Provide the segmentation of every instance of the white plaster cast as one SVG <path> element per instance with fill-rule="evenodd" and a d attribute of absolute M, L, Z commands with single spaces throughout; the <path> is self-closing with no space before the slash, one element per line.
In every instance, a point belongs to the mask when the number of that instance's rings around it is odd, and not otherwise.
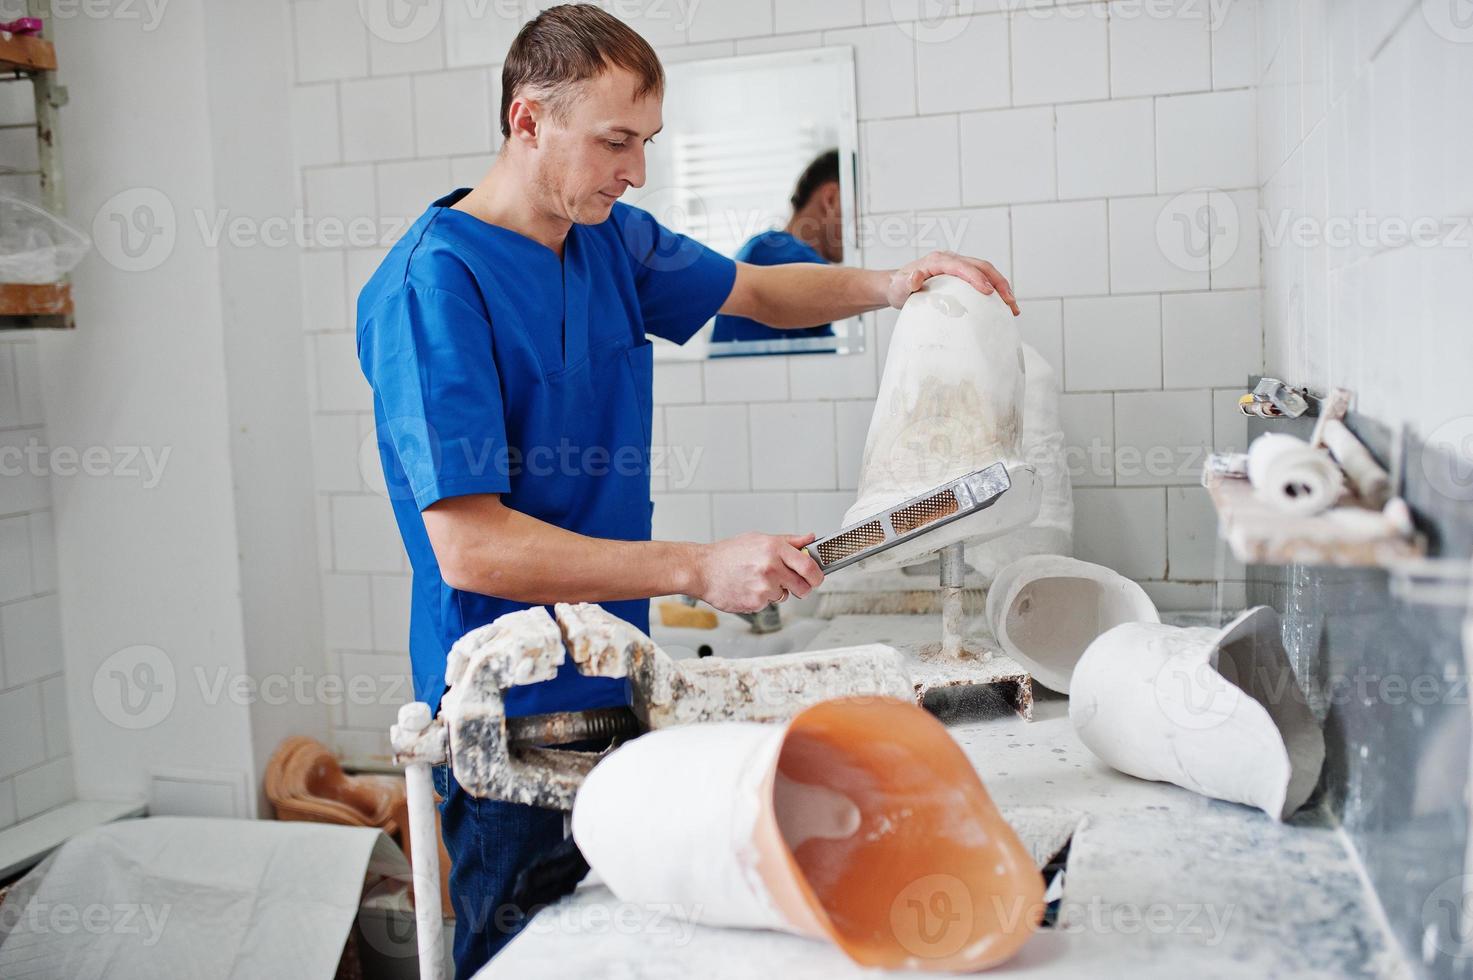
<path fill-rule="evenodd" d="M 1061 555 L 1035 555 L 1019 559 L 999 571 L 987 594 L 986 617 L 1001 648 L 1030 672 L 1036 681 L 1055 691 L 1069 694 L 1073 669 L 1089 645 L 1102 634 L 1120 624 L 1134 622 L 1159 623 L 1159 615 L 1153 602 L 1139 585 L 1108 568 Z"/>
<path fill-rule="evenodd" d="M 897 321 L 866 440 L 857 499 L 844 516 L 843 526 L 854 524 L 949 481 L 998 462 L 1007 463 L 1015 487 L 989 510 L 958 521 L 850 567 L 871 569 L 900 566 L 955 542 L 991 538 L 1031 523 L 1037 515 L 1042 489 L 1032 468 L 1024 464 L 1022 454 L 1025 387 L 1025 366 L 1021 341 L 1010 310 L 998 295 L 983 295 L 959 278 L 941 275 L 927 280 L 906 302 Z"/>
<path fill-rule="evenodd" d="M 572 834 L 592 868 L 622 902 L 694 908 L 701 924 L 782 930 L 832 942 L 862 966 L 951 971 L 980 969 L 1007 960 L 1033 931 L 1042 912 L 1042 881 L 1027 850 L 998 812 L 964 753 L 938 721 L 911 703 L 885 698 L 834 699 L 807 708 L 785 726 L 750 723 L 712 723 L 656 730 L 621 747 L 593 768 L 575 799 Z"/>
<path fill-rule="evenodd" d="M 1303 516 L 1317 514 L 1333 506 L 1343 487 L 1343 474 L 1329 453 L 1293 436 L 1281 433 L 1265 433 L 1254 440 L 1248 452 L 1248 476 L 1257 497 L 1283 512 Z"/>
<path fill-rule="evenodd" d="M 1323 735 L 1297 683 L 1281 639 L 1279 615 L 1267 606 L 1247 610 L 1221 630 L 1138 623 L 1118 626 L 1094 640 L 1076 666 L 1071 681 L 1070 719 L 1084 744 L 1098 757 L 1116 769 L 1141 778 L 1169 782 L 1208 796 L 1256 807 L 1281 821 L 1304 804 L 1316 785 L 1324 757 Z"/>
<path fill-rule="evenodd" d="M 1038 554 L 1067 555 L 1072 552 L 1074 507 L 1060 415 L 1061 388 L 1057 373 L 1044 357 L 1028 343 L 1022 343 L 1025 368 L 1025 392 L 1021 454 L 1023 459 L 1033 466 L 1042 490 L 1040 510 L 1032 523 L 990 540 L 969 543 L 965 560 L 984 583 L 990 582 L 1002 568 L 1025 556 Z"/>

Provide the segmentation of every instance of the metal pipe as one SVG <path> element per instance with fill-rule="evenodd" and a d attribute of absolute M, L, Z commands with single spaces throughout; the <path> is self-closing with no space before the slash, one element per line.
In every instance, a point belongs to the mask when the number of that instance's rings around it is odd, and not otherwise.
<path fill-rule="evenodd" d="M 442 909 L 439 854 L 434 807 L 434 790 L 429 761 L 410 761 L 405 768 L 419 967 L 420 980 L 445 980 L 443 945 L 444 922 Z M 431 717 L 429 706 L 423 702 L 411 702 L 400 707 L 397 724 L 405 734 L 421 734 L 429 728 Z"/>
<path fill-rule="evenodd" d="M 958 542 L 947 546 L 939 551 L 939 577 L 942 590 L 942 634 L 941 653 L 943 657 L 958 658 L 963 656 L 962 636 L 963 608 L 962 592 L 965 579 L 964 542 Z"/>

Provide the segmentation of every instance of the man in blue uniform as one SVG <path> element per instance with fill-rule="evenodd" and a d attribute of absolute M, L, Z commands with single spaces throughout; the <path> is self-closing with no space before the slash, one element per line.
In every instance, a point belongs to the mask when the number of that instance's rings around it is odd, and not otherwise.
<path fill-rule="evenodd" d="M 594 5 L 553 6 L 523 27 L 504 61 L 500 118 L 504 145 L 481 183 L 437 199 L 392 249 L 358 297 L 359 361 L 373 389 L 378 440 L 394 512 L 413 570 L 410 647 L 416 697 L 437 707 L 443 693 L 447 651 L 460 635 L 512 610 L 564 601 L 592 601 L 647 632 L 648 597 L 684 592 L 726 611 L 751 611 L 818 586 L 823 576 L 802 548 L 814 535 L 749 533 L 710 544 L 651 541 L 650 454 L 653 334 L 681 344 L 718 310 L 784 328 L 809 326 L 902 302 L 930 275 L 952 273 L 1013 302 L 1007 281 L 986 262 L 938 253 L 893 272 L 806 264 L 760 267 L 734 262 L 662 227 L 645 212 L 616 202 L 622 192 L 645 182 L 645 145 L 660 129 L 664 76 L 655 54 L 637 34 Z M 561 813 L 469 797 L 443 770 L 437 774 L 444 836 L 451 858 L 457 976 L 470 976 L 524 925 L 524 912 L 509 903 L 515 876 L 564 837 Z M 555 679 L 512 691 L 507 709 L 515 715 L 626 704 L 622 682 L 580 676 L 569 662 Z"/>
<path fill-rule="evenodd" d="M 794 263 L 837 263 L 843 260 L 842 215 L 838 150 L 830 150 L 816 157 L 801 174 L 790 200 L 793 214 L 783 229 L 758 233 L 744 243 L 735 255 L 737 262 L 766 266 Z M 711 338 L 713 344 L 735 341 L 769 340 L 833 336 L 832 325 L 827 323 L 818 326 L 781 330 L 745 317 L 722 313 L 716 317 Z M 712 348 L 712 356 L 732 356 L 718 348 Z M 833 347 L 815 349 L 804 353 L 830 353 Z"/>

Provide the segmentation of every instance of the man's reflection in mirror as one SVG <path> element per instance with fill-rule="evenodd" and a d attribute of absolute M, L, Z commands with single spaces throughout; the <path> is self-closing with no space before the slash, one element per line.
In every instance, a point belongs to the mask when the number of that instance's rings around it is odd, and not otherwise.
<path fill-rule="evenodd" d="M 744 243 L 733 257 L 739 261 L 766 266 L 796 263 L 838 263 L 843 261 L 842 220 L 838 150 L 832 149 L 819 155 L 803 171 L 790 198 L 792 216 L 784 228 L 759 233 Z M 831 323 L 808 328 L 780 330 L 744 317 L 718 315 L 715 320 L 711 340 L 713 344 L 734 341 L 787 340 L 795 338 L 830 337 L 834 335 Z M 733 356 L 713 347 L 711 356 Z M 807 353 L 828 353 L 832 348 L 803 351 Z"/>

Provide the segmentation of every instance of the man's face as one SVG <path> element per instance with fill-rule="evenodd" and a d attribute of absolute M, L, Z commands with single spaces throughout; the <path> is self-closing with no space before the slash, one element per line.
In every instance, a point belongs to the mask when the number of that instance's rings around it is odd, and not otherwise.
<path fill-rule="evenodd" d="M 636 99 L 637 78 L 623 69 L 614 68 L 582 83 L 579 90 L 568 96 L 562 115 L 543 111 L 539 122 L 534 175 L 542 205 L 561 217 L 579 224 L 598 224 L 607 219 L 614 203 L 629 187 L 641 187 L 645 181 L 645 148 L 650 139 L 662 128 L 662 98 L 652 93 Z"/>

